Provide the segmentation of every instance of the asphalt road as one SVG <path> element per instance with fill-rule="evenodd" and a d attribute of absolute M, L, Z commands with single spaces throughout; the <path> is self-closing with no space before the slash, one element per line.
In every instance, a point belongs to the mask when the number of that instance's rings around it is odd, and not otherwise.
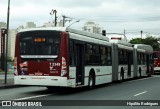
<path fill-rule="evenodd" d="M 160 75 L 159 75 L 151 77 L 139 79 L 137 80 L 128 81 L 121 83 L 115 83 L 107 84 L 99 86 L 92 90 L 88 90 L 87 88 L 69 89 L 48 90 L 44 87 L 32 87 L 34 86 L 27 87 L 23 87 L 7 89 L 1 89 L 0 92 L 0 100 L 13 100 L 17 101 L 26 100 L 37 100 L 35 101 L 42 100 L 50 100 L 50 102 L 53 102 L 53 105 L 56 105 L 58 99 L 59 100 L 63 100 L 68 101 L 73 103 L 73 106 L 63 106 L 64 101 L 63 103 L 62 101 L 62 106 L 51 106 L 45 107 L 46 109 L 48 108 L 53 109 L 160 109 L 160 106 L 156 106 L 152 107 L 148 106 L 120 106 L 98 106 L 98 103 L 97 104 L 97 106 L 93 106 L 96 105 L 93 100 L 98 100 L 95 102 L 99 102 L 104 102 L 104 100 L 118 100 L 125 101 L 136 100 L 134 101 L 143 100 L 160 100 Z M 83 100 L 87 100 L 91 101 L 91 105 L 89 106 L 74 106 L 76 102 L 74 101 L 76 100 L 82 100 L 82 102 L 86 102 Z M 32 109 L 45 109 L 42 107 L 32 107 Z M 22 108 L 28 109 L 28 107 L 24 107 Z M 19 109 L 22 107 L 16 107 Z M 9 108 L 8 106 L 7 109 Z"/>

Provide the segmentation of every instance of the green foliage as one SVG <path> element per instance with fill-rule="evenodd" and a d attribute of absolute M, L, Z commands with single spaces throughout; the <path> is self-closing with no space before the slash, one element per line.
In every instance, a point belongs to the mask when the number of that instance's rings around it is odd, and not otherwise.
<path fill-rule="evenodd" d="M 144 44 L 151 45 L 155 51 L 158 50 L 160 50 L 160 46 L 159 48 L 160 44 L 158 42 L 159 40 L 160 39 L 152 36 L 147 36 L 145 39 L 137 38 L 130 40 L 130 43 L 135 44 Z"/>
<path fill-rule="evenodd" d="M 135 44 L 142 44 L 143 43 L 143 39 L 139 38 L 136 38 L 131 40 L 130 39 L 130 43 Z"/>
<path fill-rule="evenodd" d="M 158 44 L 159 39 L 155 37 L 150 36 L 146 38 L 145 38 L 143 43 L 149 45 L 151 45 L 152 46 L 154 50 L 159 50 L 159 42 Z"/>

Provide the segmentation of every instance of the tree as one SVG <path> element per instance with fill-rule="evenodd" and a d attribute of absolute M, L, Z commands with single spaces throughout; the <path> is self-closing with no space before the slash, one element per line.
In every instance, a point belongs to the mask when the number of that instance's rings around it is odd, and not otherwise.
<path fill-rule="evenodd" d="M 160 39 L 160 38 L 158 38 L 151 36 L 147 36 L 145 39 L 137 38 L 130 40 L 130 43 L 135 44 L 145 44 L 150 45 L 153 47 L 153 51 L 154 50 L 157 51 L 155 50 L 160 50 L 159 44 L 160 45 L 158 42 Z"/>
<path fill-rule="evenodd" d="M 143 43 L 149 45 L 151 45 L 155 51 L 158 50 L 160 50 L 158 40 L 159 42 L 159 38 L 154 37 L 150 36 L 149 36 L 145 38 Z"/>
<path fill-rule="evenodd" d="M 131 41 L 130 39 L 130 43 L 133 44 L 142 44 L 143 43 L 143 39 L 139 38 L 134 38 L 133 40 L 133 37 Z"/>

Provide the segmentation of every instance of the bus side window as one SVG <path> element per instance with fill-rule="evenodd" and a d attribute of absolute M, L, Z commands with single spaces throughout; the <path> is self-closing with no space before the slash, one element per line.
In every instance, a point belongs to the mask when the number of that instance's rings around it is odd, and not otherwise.
<path fill-rule="evenodd" d="M 93 51 L 93 49 L 91 44 L 85 44 L 85 65 L 92 65 L 93 61 L 92 60 L 92 56 L 91 58 Z"/>
<path fill-rule="evenodd" d="M 97 65 L 101 65 L 101 59 L 99 50 L 99 46 L 97 45 L 93 45 L 93 54 L 91 55 L 92 57 L 92 64 Z"/>
<path fill-rule="evenodd" d="M 106 47 L 106 51 L 107 59 L 107 65 L 111 65 L 112 64 L 111 61 L 112 61 L 111 58 L 111 48 L 110 47 Z"/>
<path fill-rule="evenodd" d="M 124 64 L 123 55 L 123 50 L 119 49 L 118 56 L 119 63 L 120 65 Z"/>
<path fill-rule="evenodd" d="M 106 65 L 107 63 L 107 58 L 106 51 L 105 47 L 100 47 L 101 60 L 101 65 Z"/>

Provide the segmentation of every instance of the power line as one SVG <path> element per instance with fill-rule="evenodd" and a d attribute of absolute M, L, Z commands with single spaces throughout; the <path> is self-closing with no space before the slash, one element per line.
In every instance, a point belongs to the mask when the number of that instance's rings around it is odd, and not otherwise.
<path fill-rule="evenodd" d="M 81 20 L 86 21 L 90 20 L 94 21 L 103 22 L 147 22 L 156 21 L 160 21 L 160 16 L 146 17 L 142 17 L 132 18 L 128 18 L 124 17 L 126 18 L 122 17 L 124 18 L 120 17 L 109 17 L 105 16 L 107 17 L 94 18 L 94 15 L 92 19 L 88 18 L 81 18 Z"/>

